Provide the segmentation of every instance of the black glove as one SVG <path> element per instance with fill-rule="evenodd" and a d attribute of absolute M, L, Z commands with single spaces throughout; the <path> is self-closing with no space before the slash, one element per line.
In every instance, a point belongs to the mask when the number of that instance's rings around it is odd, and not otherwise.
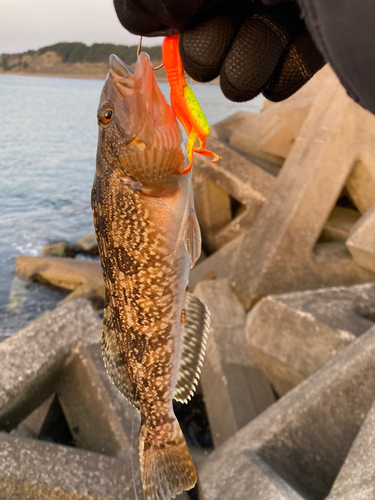
<path fill-rule="evenodd" d="M 206 82 L 212 80 L 220 74 L 220 82 L 223 93 L 229 99 L 237 102 L 250 100 L 261 92 L 270 100 L 279 101 L 289 97 L 308 81 L 324 64 L 324 60 L 311 38 L 300 15 L 300 9 L 295 1 L 282 2 L 275 5 L 263 5 L 267 2 L 273 4 L 276 0 L 246 0 L 193 0 L 181 2 L 174 0 L 114 0 L 115 8 L 120 21 L 126 29 L 135 34 L 149 36 L 168 35 L 181 32 L 180 49 L 184 70 L 197 81 Z"/>

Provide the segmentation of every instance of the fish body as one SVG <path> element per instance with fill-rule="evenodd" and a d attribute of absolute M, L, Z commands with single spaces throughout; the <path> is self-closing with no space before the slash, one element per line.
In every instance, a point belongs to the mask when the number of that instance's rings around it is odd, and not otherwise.
<path fill-rule="evenodd" d="M 107 297 L 107 304 L 103 315 L 102 348 L 105 366 L 115 385 L 141 413 L 141 425 L 139 443 L 140 462 L 144 495 L 146 500 L 165 500 L 193 487 L 196 481 L 196 473 L 184 438 L 173 411 L 172 399 L 186 402 L 194 392 L 203 359 L 209 323 L 209 313 L 205 305 L 187 291 L 189 271 L 199 257 L 201 244 L 200 232 L 194 208 L 191 174 L 183 175 L 185 159 L 181 149 L 181 133 L 173 112 L 159 89 L 148 56 L 141 52 L 134 73 L 114 55 L 110 59 L 110 70 L 104 85 L 98 110 L 99 135 L 96 172 L 92 193 L 92 208 Z"/>

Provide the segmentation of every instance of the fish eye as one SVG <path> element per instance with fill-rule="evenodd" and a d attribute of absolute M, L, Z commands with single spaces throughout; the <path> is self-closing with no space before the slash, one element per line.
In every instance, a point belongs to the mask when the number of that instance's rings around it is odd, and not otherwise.
<path fill-rule="evenodd" d="M 103 114 L 103 117 L 104 119 L 109 121 L 112 118 L 113 112 L 111 109 L 107 109 Z"/>
<path fill-rule="evenodd" d="M 113 106 L 110 102 L 105 102 L 99 107 L 98 112 L 98 119 L 99 125 L 107 125 L 111 122 L 114 113 Z"/>

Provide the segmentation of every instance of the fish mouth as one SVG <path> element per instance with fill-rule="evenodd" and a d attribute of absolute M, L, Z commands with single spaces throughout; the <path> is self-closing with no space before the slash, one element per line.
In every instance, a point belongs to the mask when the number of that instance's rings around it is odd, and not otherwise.
<path fill-rule="evenodd" d="M 172 109 L 167 103 L 158 85 L 149 56 L 145 53 L 141 52 L 136 62 L 134 71 L 115 55 L 111 55 L 109 61 L 109 73 L 103 95 L 101 100 L 108 100 L 113 103 L 115 108 L 115 120 L 118 128 L 126 139 L 121 144 L 122 153 L 129 149 L 136 150 L 138 155 L 147 157 L 147 161 L 151 161 L 148 157 L 148 151 L 159 152 L 164 151 L 169 152 L 173 150 L 178 152 L 181 148 L 181 133 Z"/>
<path fill-rule="evenodd" d="M 134 74 L 133 70 L 117 56 L 115 54 L 111 54 L 109 60 L 109 64 L 110 70 L 111 70 L 117 75 L 121 77 L 127 77 Z"/>
<path fill-rule="evenodd" d="M 110 75 L 117 89 L 120 93 L 126 97 L 130 97 L 128 96 L 131 95 L 135 80 L 133 70 L 117 56 L 115 54 L 111 54 L 109 60 Z"/>

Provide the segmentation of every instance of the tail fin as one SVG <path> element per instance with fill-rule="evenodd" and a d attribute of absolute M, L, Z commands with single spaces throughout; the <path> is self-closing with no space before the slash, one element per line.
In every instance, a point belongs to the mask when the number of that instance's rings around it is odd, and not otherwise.
<path fill-rule="evenodd" d="M 179 494 L 194 487 L 197 478 L 195 469 L 186 442 L 179 425 L 176 419 L 175 426 L 175 434 L 174 438 L 166 443 L 155 445 L 146 441 L 142 438 L 144 429 L 141 428 L 140 439 L 140 459 L 143 489 L 145 500 L 168 500 L 175 497 Z"/>

